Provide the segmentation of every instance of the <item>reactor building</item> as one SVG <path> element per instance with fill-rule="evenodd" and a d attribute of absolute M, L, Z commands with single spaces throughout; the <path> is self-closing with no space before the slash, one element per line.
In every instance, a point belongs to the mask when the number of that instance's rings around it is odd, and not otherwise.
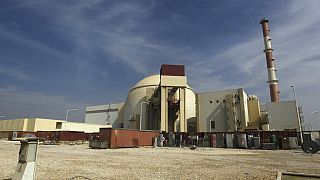
<path fill-rule="evenodd" d="M 158 130 L 161 132 L 233 132 L 246 129 L 251 123 L 259 128 L 264 122 L 259 121 L 260 115 L 260 109 L 256 99 L 250 98 L 253 96 L 248 96 L 242 88 L 220 91 L 197 93 L 187 84 L 187 79 L 183 65 L 171 65 L 165 64 L 161 66 L 160 75 L 155 75 L 149 76 L 141 80 L 129 90 L 126 101 L 122 103 L 111 104 L 96 106 L 90 106 L 86 108 L 86 112 L 85 123 L 112 125 L 113 128 L 119 128 L 143 130 Z"/>
<path fill-rule="evenodd" d="M 87 107 L 85 122 L 95 123 L 98 124 L 110 122 L 113 127 L 120 128 L 146 130 L 157 130 L 165 132 L 186 132 L 192 129 L 196 123 L 196 95 L 193 89 L 187 85 L 187 78 L 185 74 L 185 70 L 183 65 L 161 65 L 160 75 L 153 75 L 143 79 L 130 89 L 125 103 L 96 106 Z M 196 129 L 191 130 L 196 132 Z M 112 116 L 109 114 L 115 114 Z"/>
<path fill-rule="evenodd" d="M 158 130 L 161 132 L 234 132 L 247 129 L 270 130 L 278 130 L 295 129 L 301 132 L 301 115 L 296 100 L 290 101 L 280 101 L 278 80 L 276 76 L 275 58 L 273 58 L 273 50 L 271 44 L 269 22 L 266 18 L 260 21 L 262 28 L 264 43 L 264 51 L 266 59 L 270 97 L 271 101 L 264 104 L 260 104 L 258 97 L 253 95 L 247 95 L 243 88 L 219 91 L 206 92 L 196 93 L 187 83 L 187 79 L 183 65 L 171 65 L 165 64 L 161 66 L 160 74 L 147 77 L 138 82 L 135 86 L 131 88 L 125 102 L 121 103 L 87 107 L 85 122 L 90 123 L 111 125 L 115 128 L 120 128 L 144 130 Z"/>

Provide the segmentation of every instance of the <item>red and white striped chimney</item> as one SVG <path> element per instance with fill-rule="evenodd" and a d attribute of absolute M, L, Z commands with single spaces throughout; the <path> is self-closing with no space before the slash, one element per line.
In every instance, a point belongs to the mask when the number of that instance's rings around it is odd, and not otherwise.
<path fill-rule="evenodd" d="M 279 102 L 279 93 L 278 80 L 276 77 L 276 71 L 277 71 L 275 67 L 273 55 L 272 54 L 273 50 L 271 46 L 271 40 L 269 32 L 270 31 L 268 22 L 270 21 L 267 19 L 263 19 L 259 22 L 262 26 L 264 41 L 265 49 L 264 51 L 266 55 L 267 68 L 268 72 L 268 80 L 270 92 L 271 102 Z"/>

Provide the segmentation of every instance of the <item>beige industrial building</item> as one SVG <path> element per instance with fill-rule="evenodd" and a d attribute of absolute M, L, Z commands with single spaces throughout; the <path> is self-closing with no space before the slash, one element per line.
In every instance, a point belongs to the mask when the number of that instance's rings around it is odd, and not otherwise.
<path fill-rule="evenodd" d="M 247 127 L 249 121 L 249 117 L 247 101 L 247 95 L 241 87 L 240 89 L 229 90 L 212 92 L 198 93 L 197 96 L 197 132 L 234 132 Z"/>
<path fill-rule="evenodd" d="M 295 129 L 299 130 L 299 125 L 300 121 L 299 120 L 299 114 L 298 110 L 296 106 L 296 101 L 284 101 L 280 102 L 270 102 L 265 104 L 261 106 L 261 111 L 265 113 L 266 115 L 270 130 L 279 130 L 281 131 L 287 129 Z"/>
<path fill-rule="evenodd" d="M 86 107 L 85 122 L 86 123 L 91 124 L 108 125 L 112 125 L 112 127 L 122 128 L 123 126 L 123 112 L 124 102 L 120 102 L 122 103 L 112 103 L 104 105 L 90 106 Z"/>
<path fill-rule="evenodd" d="M 255 96 L 249 96 L 248 100 L 248 104 L 249 120 L 248 127 L 266 130 L 270 130 L 281 131 L 288 129 L 294 129 L 299 130 L 300 124 L 299 126 L 300 121 L 299 119 L 301 115 L 300 114 L 296 106 L 296 101 L 269 102 L 265 104 L 260 105 L 259 99 Z"/>
<path fill-rule="evenodd" d="M 267 111 L 265 110 L 261 110 L 260 107 L 261 107 L 260 102 L 257 96 L 251 95 L 248 98 L 248 105 L 249 119 L 248 128 L 253 129 L 259 129 L 266 130 L 270 130 L 270 128 L 268 118 L 269 116 Z"/>
<path fill-rule="evenodd" d="M 39 118 L 24 118 L 22 119 L 0 120 L 0 132 L 3 133 L 17 131 L 33 132 L 42 131 L 81 131 L 86 133 L 99 132 L 99 128 L 104 127 L 112 127 L 110 126 L 111 125 L 107 126 L 92 124 L 83 123 L 71 122 L 66 122 L 62 120 L 45 119 Z"/>

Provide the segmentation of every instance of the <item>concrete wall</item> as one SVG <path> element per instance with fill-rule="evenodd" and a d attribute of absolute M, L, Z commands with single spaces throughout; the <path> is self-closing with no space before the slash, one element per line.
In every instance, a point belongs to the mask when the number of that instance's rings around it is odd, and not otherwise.
<path fill-rule="evenodd" d="M 40 131 L 55 131 L 56 129 L 56 122 L 65 122 L 63 121 L 57 120 L 53 120 L 37 118 L 27 118 L 23 119 L 19 119 L 5 120 L 0 120 L 0 131 L 27 131 L 31 132 Z"/>
<path fill-rule="evenodd" d="M 227 128 L 227 116 L 226 111 L 225 98 L 226 94 L 238 93 L 237 92 L 237 90 L 228 90 L 224 91 L 208 92 L 202 93 L 198 93 L 196 97 L 197 104 L 197 131 L 200 132 L 211 132 L 210 122 L 211 121 L 215 121 L 215 127 L 216 128 L 212 129 L 212 132 L 226 132 Z"/>
<path fill-rule="evenodd" d="M 249 117 L 249 121 L 250 123 L 254 123 L 258 121 L 260 117 L 260 109 L 259 100 L 257 99 L 252 99 L 248 100 L 248 107 Z"/>
<path fill-rule="evenodd" d="M 172 87 L 186 87 L 187 85 L 187 77 L 185 76 L 175 76 L 161 75 L 161 86 Z"/>
<path fill-rule="evenodd" d="M 92 106 L 86 107 L 86 110 L 85 123 L 93 124 L 106 125 L 111 125 L 116 128 L 120 128 L 122 123 L 123 123 L 123 109 L 124 103 L 122 102 L 123 103 L 109 104 L 96 106 Z"/>
<path fill-rule="evenodd" d="M 16 119 L 14 120 L 0 120 L 0 131 L 25 131 L 26 129 L 27 123 L 26 119 Z"/>
<path fill-rule="evenodd" d="M 99 129 L 102 128 L 110 128 L 113 126 L 109 125 L 103 125 L 105 126 L 101 125 L 93 124 L 81 123 L 71 122 L 67 122 L 65 125 L 65 129 L 63 130 L 72 131 L 84 131 L 86 133 L 99 132 Z"/>
<path fill-rule="evenodd" d="M 189 130 L 188 127 L 190 123 L 194 124 L 194 125 L 198 124 L 196 122 L 196 96 L 193 90 L 189 89 L 186 89 L 186 93 L 185 108 L 185 114 L 187 126 L 187 130 Z"/>
<path fill-rule="evenodd" d="M 239 88 L 238 91 L 238 93 L 240 97 L 240 112 L 241 110 L 240 114 L 241 118 L 240 116 L 241 125 L 242 126 L 238 127 L 242 129 L 248 126 L 249 118 L 248 105 L 247 101 L 248 97 L 244 90 L 241 88 Z"/>
<path fill-rule="evenodd" d="M 295 129 L 299 130 L 299 125 L 297 111 L 295 101 L 285 101 L 283 102 L 271 102 L 266 104 L 267 110 L 269 117 L 270 130 L 278 130 L 291 129 Z"/>
<path fill-rule="evenodd" d="M 127 97 L 124 107 L 123 112 L 124 124 L 124 128 L 131 129 L 139 129 L 140 119 L 141 108 L 141 104 L 142 102 L 146 102 L 151 93 L 150 91 L 157 88 L 160 82 L 160 75 L 154 75 L 145 78 L 140 81 L 132 88 L 130 90 Z M 142 129 L 147 129 L 147 123 L 145 118 L 144 118 L 141 123 Z M 148 105 L 144 103 L 142 109 L 143 114 L 147 113 L 146 112 L 145 108 L 146 109 Z"/>
<path fill-rule="evenodd" d="M 154 86 L 149 86 L 136 88 L 131 91 L 128 95 L 124 108 L 124 128 L 133 129 L 139 129 L 140 116 L 141 110 L 141 103 L 147 101 L 146 92 L 147 92 L 147 88 L 157 88 L 158 85 L 152 85 Z M 146 118 L 143 118 L 141 123 L 142 129 L 146 129 L 147 125 Z M 144 114 L 146 113 L 146 109 L 148 105 L 145 103 L 143 103 L 142 108 L 142 113 Z"/>
<path fill-rule="evenodd" d="M 65 123 L 65 121 L 59 120 L 46 119 L 38 118 L 27 118 L 23 119 L 3 120 L 0 120 L 0 131 L 6 132 L 9 131 L 25 131 L 29 132 L 44 131 L 61 131 L 65 130 L 74 131 L 95 132 L 99 132 L 99 128 L 102 127 L 110 127 L 112 126 L 107 126 L 92 124 L 81 123 L 73 122 L 69 122 Z M 57 123 L 61 124 L 60 128 L 57 127 Z"/>
<path fill-rule="evenodd" d="M 160 82 L 160 75 L 155 75 L 144 78 L 140 81 L 130 90 L 125 103 L 124 108 L 124 128 L 133 129 L 139 129 L 140 121 L 141 107 L 141 103 L 147 101 L 152 95 L 159 86 Z M 192 89 L 187 85 L 185 95 L 185 109 L 187 109 L 187 112 L 185 112 L 185 117 L 186 121 L 189 119 L 195 118 L 195 95 Z M 149 121 L 146 117 L 148 105 L 145 103 L 143 103 L 142 108 L 142 119 L 141 126 L 143 130 L 148 130 L 148 121 Z M 174 83 L 174 78 L 176 80 L 176 84 L 180 84 L 186 82 L 186 77 L 180 78 L 179 76 L 178 78 L 174 77 L 170 77 L 168 81 L 166 81 L 167 85 L 173 85 L 169 83 Z M 162 104 L 163 106 L 167 101 L 164 97 Z"/>
<path fill-rule="evenodd" d="M 238 129 L 246 127 L 249 120 L 249 117 L 247 103 L 247 96 L 241 87 L 240 89 L 238 89 L 219 91 L 212 92 L 198 93 L 196 98 L 197 120 L 197 132 L 221 132 L 234 131 Z M 214 121 L 215 128 L 211 128 L 211 121 Z M 239 99 L 234 96 L 239 94 Z"/>
<path fill-rule="evenodd" d="M 34 124 L 34 126 L 33 128 L 29 126 L 28 126 L 27 131 L 51 131 L 62 130 L 56 128 L 57 123 L 59 123 L 59 122 L 63 124 L 64 122 L 65 121 L 57 120 L 46 119 L 36 118 L 32 118 L 34 119 L 29 119 L 28 118 L 28 124 Z M 31 123 L 29 123 L 29 122 L 33 122 Z M 63 125 L 61 126 L 63 127 Z"/>

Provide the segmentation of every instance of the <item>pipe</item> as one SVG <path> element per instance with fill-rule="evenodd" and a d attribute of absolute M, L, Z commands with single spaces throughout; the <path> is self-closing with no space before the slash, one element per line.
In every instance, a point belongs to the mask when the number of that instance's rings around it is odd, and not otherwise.
<path fill-rule="evenodd" d="M 263 35 L 264 39 L 264 44 L 265 48 L 264 52 L 266 56 L 267 67 L 268 73 L 268 80 L 270 92 L 271 102 L 278 102 L 280 101 L 279 94 L 278 80 L 276 77 L 276 73 L 277 69 L 275 67 L 273 55 L 272 53 L 273 51 L 271 44 L 270 31 L 268 22 L 270 21 L 267 19 L 263 19 L 259 22 L 262 26 Z"/>

